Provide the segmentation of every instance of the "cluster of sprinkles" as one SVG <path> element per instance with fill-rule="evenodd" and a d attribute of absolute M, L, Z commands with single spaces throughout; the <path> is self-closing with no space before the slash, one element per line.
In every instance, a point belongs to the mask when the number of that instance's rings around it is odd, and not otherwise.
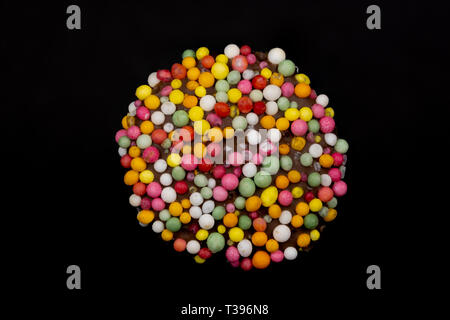
<path fill-rule="evenodd" d="M 170 70 L 163 69 L 149 74 L 148 83 L 136 88 L 136 100 L 129 104 L 127 115 L 122 119 L 122 128 L 116 133 L 121 165 L 129 170 L 124 175 L 124 183 L 132 187 L 132 194 L 129 199 L 130 204 L 138 210 L 137 219 L 142 226 L 148 226 L 165 241 L 173 241 L 174 251 L 191 253 L 197 263 L 203 263 L 216 253 L 223 251 L 231 266 L 245 270 L 266 268 L 272 263 L 296 259 L 299 252 L 309 250 L 313 242 L 318 240 L 325 224 L 337 218 L 337 198 L 347 193 L 347 186 L 344 180 L 348 142 L 335 134 L 334 109 L 328 106 L 329 100 L 325 94 L 317 95 L 310 85 L 309 77 L 301 73 L 281 48 L 273 48 L 268 53 L 252 51 L 248 45 L 228 44 L 223 53 L 213 57 L 206 47 L 183 51 L 181 63 L 174 63 Z M 247 146 L 258 146 L 259 152 L 229 150 L 220 144 L 244 133 Z M 210 156 L 224 155 L 226 164 L 212 162 Z M 265 138 L 259 129 L 266 129 Z"/>

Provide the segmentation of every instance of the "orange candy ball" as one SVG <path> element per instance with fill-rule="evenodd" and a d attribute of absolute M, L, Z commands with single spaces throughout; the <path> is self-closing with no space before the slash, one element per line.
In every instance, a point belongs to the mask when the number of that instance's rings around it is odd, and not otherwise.
<path fill-rule="evenodd" d="M 310 96 L 311 92 L 311 88 L 308 84 L 304 83 L 298 83 L 295 87 L 295 95 L 299 97 L 300 98 L 306 98 Z"/>
<path fill-rule="evenodd" d="M 319 162 L 321 166 L 325 168 L 329 168 L 333 165 L 334 161 L 334 158 L 329 154 L 322 154 L 319 159 Z"/>
<path fill-rule="evenodd" d="M 238 222 L 238 217 L 233 213 L 227 213 L 223 218 L 223 223 L 225 226 L 230 228 L 236 226 Z"/>
<path fill-rule="evenodd" d="M 270 263 L 270 257 L 268 253 L 264 251 L 258 251 L 253 255 L 252 259 L 252 263 L 255 268 L 260 269 L 264 269 L 268 267 Z"/>
<path fill-rule="evenodd" d="M 265 231 L 267 227 L 267 223 L 266 222 L 263 218 L 260 217 L 253 220 L 253 226 L 255 230 L 261 232 Z"/>
<path fill-rule="evenodd" d="M 201 62 L 202 66 L 208 69 L 210 69 L 213 65 L 215 63 L 215 59 L 211 55 L 207 55 L 201 59 Z"/>
<path fill-rule="evenodd" d="M 173 246 L 174 246 L 175 251 L 179 252 L 183 252 L 185 250 L 186 246 L 186 242 L 185 240 L 181 238 L 177 238 L 174 242 Z"/>
<path fill-rule="evenodd" d="M 310 243 L 311 240 L 309 235 L 305 233 L 301 233 L 297 239 L 297 245 L 302 248 L 307 247 Z"/>
<path fill-rule="evenodd" d="M 262 203 L 261 199 L 257 196 L 250 196 L 246 201 L 245 205 L 246 209 L 248 212 L 252 212 L 256 211 L 260 208 Z"/>
<path fill-rule="evenodd" d="M 266 243 L 268 239 L 267 234 L 264 232 L 258 231 L 253 234 L 251 239 L 252 243 L 256 246 L 264 246 Z"/>
<path fill-rule="evenodd" d="M 282 189 L 286 189 L 289 185 L 289 179 L 284 175 L 280 175 L 276 177 L 275 183 L 277 188 Z"/>
<path fill-rule="evenodd" d="M 274 204 L 270 206 L 268 210 L 269 215 L 274 219 L 278 219 L 281 215 L 282 209 L 281 211 L 281 207 L 277 204 Z"/>
<path fill-rule="evenodd" d="M 295 170 L 292 170 L 288 172 L 288 178 L 291 183 L 298 183 L 301 179 L 301 175 L 299 171 Z"/>

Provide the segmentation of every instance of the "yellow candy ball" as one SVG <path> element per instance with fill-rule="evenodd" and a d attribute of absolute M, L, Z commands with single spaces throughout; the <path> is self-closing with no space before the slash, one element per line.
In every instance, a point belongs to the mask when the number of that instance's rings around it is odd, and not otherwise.
<path fill-rule="evenodd" d="M 289 129 L 290 124 L 288 119 L 284 117 L 283 117 L 276 119 L 276 127 L 281 131 L 283 131 Z"/>
<path fill-rule="evenodd" d="M 289 121 L 293 121 L 297 120 L 300 116 L 300 111 L 296 108 L 288 108 L 285 112 L 285 118 L 289 120 Z"/>
<path fill-rule="evenodd" d="M 321 141 L 321 137 L 318 135 L 317 134 L 314 138 L 315 142 L 318 143 Z"/>
<path fill-rule="evenodd" d="M 147 184 L 151 183 L 154 179 L 154 174 L 149 170 L 145 170 L 141 172 L 139 176 L 140 181 L 146 184 Z"/>
<path fill-rule="evenodd" d="M 310 236 L 311 240 L 316 241 L 320 238 L 320 232 L 317 230 L 315 229 L 310 232 Z"/>
<path fill-rule="evenodd" d="M 214 127 L 212 128 L 206 132 L 205 136 L 207 137 L 207 141 L 215 142 L 217 143 L 223 140 L 223 134 L 221 129 L 217 127 Z"/>
<path fill-rule="evenodd" d="M 234 137 L 234 129 L 231 127 L 225 127 L 223 130 L 223 135 L 225 138 L 226 139 L 230 139 Z"/>
<path fill-rule="evenodd" d="M 185 146 L 184 144 L 181 150 L 183 154 L 191 154 L 192 152 L 192 147 L 190 145 L 186 144 Z"/>
<path fill-rule="evenodd" d="M 169 100 L 175 104 L 180 104 L 183 102 L 184 98 L 184 94 L 181 90 L 177 89 L 174 90 L 173 89 L 169 95 Z"/>
<path fill-rule="evenodd" d="M 188 224 L 191 220 L 191 217 L 189 213 L 187 212 L 183 212 L 180 216 L 180 222 L 184 224 Z"/>
<path fill-rule="evenodd" d="M 206 154 L 206 147 L 203 143 L 199 142 L 194 145 L 194 156 L 200 159 L 202 159 Z"/>
<path fill-rule="evenodd" d="M 140 129 L 143 134 L 149 134 L 154 131 L 154 126 L 152 122 L 148 120 L 146 120 L 142 122 L 140 126 Z"/>
<path fill-rule="evenodd" d="M 195 88 L 195 92 L 194 90 L 196 96 L 201 97 L 202 97 L 206 95 L 206 91 L 205 87 L 201 86 L 199 86 Z"/>
<path fill-rule="evenodd" d="M 199 264 L 201 264 L 205 262 L 206 260 L 202 258 L 198 255 L 197 254 L 194 258 L 195 262 Z"/>
<path fill-rule="evenodd" d="M 234 242 L 238 242 L 242 240 L 244 237 L 244 233 L 242 229 L 238 227 L 234 227 L 230 229 L 228 233 L 229 234 L 229 238 Z"/>
<path fill-rule="evenodd" d="M 209 234 L 209 232 L 208 231 L 204 229 L 199 229 L 201 230 L 198 230 L 195 236 L 198 239 L 196 240 L 202 241 L 207 239 Z"/>
<path fill-rule="evenodd" d="M 156 109 L 158 108 L 160 104 L 160 100 L 158 96 L 154 95 L 149 95 L 144 101 L 144 105 L 148 108 L 152 110 Z"/>
<path fill-rule="evenodd" d="M 312 112 L 311 108 L 307 107 L 303 107 L 299 110 L 300 114 L 300 119 L 301 119 L 307 122 L 311 120 L 313 116 L 313 112 Z"/>
<path fill-rule="evenodd" d="M 296 199 L 300 198 L 303 194 L 304 192 L 302 188 L 300 187 L 294 187 L 291 192 L 292 192 L 293 197 Z"/>
<path fill-rule="evenodd" d="M 127 122 L 128 116 L 124 116 L 121 121 L 122 126 L 124 129 L 128 129 L 129 128 L 128 125 L 128 120 Z"/>
<path fill-rule="evenodd" d="M 146 85 L 142 85 L 137 88 L 135 93 L 136 97 L 140 100 L 143 100 L 148 97 L 152 93 L 152 89 L 150 86 Z"/>
<path fill-rule="evenodd" d="M 228 91 L 228 97 L 230 102 L 233 103 L 237 103 L 242 96 L 242 92 L 238 89 L 237 88 L 233 88 Z"/>
<path fill-rule="evenodd" d="M 179 79 L 175 79 L 171 81 L 171 84 L 172 88 L 177 89 L 181 87 L 182 85 L 182 81 Z"/>
<path fill-rule="evenodd" d="M 183 199 L 181 202 L 182 207 L 186 209 L 190 208 L 191 206 L 190 200 L 188 199 Z"/>
<path fill-rule="evenodd" d="M 141 172 L 147 168 L 147 164 L 142 158 L 138 157 L 137 157 L 131 160 L 131 168 L 136 171 Z"/>
<path fill-rule="evenodd" d="M 154 212 L 150 210 L 142 210 L 138 213 L 137 217 L 138 221 L 146 225 L 153 221 L 155 216 Z"/>
<path fill-rule="evenodd" d="M 194 121 L 194 126 L 193 124 L 194 130 L 195 132 L 200 135 L 204 135 L 210 128 L 210 126 L 209 122 L 203 119 L 202 120 Z"/>
<path fill-rule="evenodd" d="M 140 155 L 141 151 L 139 147 L 135 146 L 131 146 L 128 151 L 128 154 L 133 158 L 138 157 Z"/>
<path fill-rule="evenodd" d="M 330 107 L 327 107 L 325 110 L 325 115 L 330 117 L 334 117 L 335 113 L 334 114 L 334 109 Z"/>
<path fill-rule="evenodd" d="M 225 233 L 226 229 L 227 228 L 223 225 L 219 225 L 217 228 L 217 231 L 222 234 Z"/>
<path fill-rule="evenodd" d="M 312 200 L 311 200 L 309 204 L 310 210 L 313 212 L 317 212 L 321 209 L 323 205 L 321 200 L 316 198 Z"/>
<path fill-rule="evenodd" d="M 199 48 L 198 48 L 196 52 L 196 56 L 197 60 L 201 60 L 204 57 L 208 55 L 209 55 L 209 49 L 205 47 L 201 47 Z"/>
<path fill-rule="evenodd" d="M 167 163 L 171 168 L 178 166 L 181 162 L 181 158 L 179 154 L 171 153 L 167 158 Z"/>
<path fill-rule="evenodd" d="M 271 70 L 267 68 L 263 68 L 260 73 L 261 75 L 262 76 L 267 79 L 269 79 L 271 77 L 272 73 L 272 71 Z"/>
<path fill-rule="evenodd" d="M 189 117 L 192 121 L 198 121 L 203 119 L 204 113 L 203 109 L 201 107 L 197 106 L 195 106 L 190 109 L 188 113 Z"/>
<path fill-rule="evenodd" d="M 172 216 L 176 216 L 176 217 L 181 215 L 183 210 L 182 204 L 176 201 L 174 202 L 172 202 L 169 207 L 169 211 Z"/>
<path fill-rule="evenodd" d="M 324 217 L 324 221 L 328 222 L 332 221 L 336 218 L 337 214 L 337 211 L 335 209 L 331 208 L 330 210 L 329 208 L 328 214 Z"/>
<path fill-rule="evenodd" d="M 278 190 L 275 186 L 271 186 L 267 188 L 262 192 L 261 197 L 262 205 L 266 207 L 268 207 L 275 203 L 278 197 Z"/>
<path fill-rule="evenodd" d="M 215 60 L 216 62 L 220 62 L 226 64 L 227 64 L 229 59 L 228 58 L 225 54 L 221 54 L 217 55 Z"/>
<path fill-rule="evenodd" d="M 308 85 L 310 84 L 310 80 L 308 76 L 304 74 L 297 74 L 296 73 L 295 78 L 298 82 L 299 83 L 304 83 Z"/>
<path fill-rule="evenodd" d="M 224 79 L 226 78 L 229 72 L 229 70 L 228 66 L 224 63 L 220 62 L 215 62 L 217 63 L 214 63 L 211 69 L 211 71 L 215 78 L 219 80 Z"/>
<path fill-rule="evenodd" d="M 173 239 L 173 234 L 170 230 L 166 229 L 165 228 L 162 232 L 161 236 L 164 241 L 169 241 Z"/>

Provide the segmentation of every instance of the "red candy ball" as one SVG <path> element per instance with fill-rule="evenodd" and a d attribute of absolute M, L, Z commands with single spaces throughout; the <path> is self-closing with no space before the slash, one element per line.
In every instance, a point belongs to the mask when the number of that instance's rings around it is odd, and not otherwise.
<path fill-rule="evenodd" d="M 252 110 L 253 106 L 253 102 L 252 101 L 249 97 L 245 96 L 244 96 L 240 98 L 238 102 L 238 107 L 241 113 L 248 113 Z"/>
<path fill-rule="evenodd" d="M 134 184 L 132 190 L 133 188 L 133 193 L 139 196 L 144 196 L 142 195 L 146 194 L 146 186 L 145 184 L 141 182 L 138 182 Z"/>
<path fill-rule="evenodd" d="M 212 253 L 210 249 L 205 247 L 203 247 L 203 249 L 202 247 L 198 253 L 199 257 L 203 259 L 207 259 L 211 257 L 212 255 Z"/>
<path fill-rule="evenodd" d="M 195 234 L 200 228 L 198 222 L 194 222 L 190 224 L 188 228 L 189 231 Z"/>
<path fill-rule="evenodd" d="M 236 55 L 232 60 L 232 66 L 233 70 L 236 70 L 240 72 L 241 73 L 247 69 L 248 65 L 248 63 L 246 57 L 242 55 Z"/>
<path fill-rule="evenodd" d="M 332 156 L 334 160 L 333 165 L 337 167 L 339 167 L 343 162 L 343 155 L 341 153 L 337 152 L 336 152 L 332 154 Z"/>
<path fill-rule="evenodd" d="M 123 155 L 120 161 L 121 165 L 125 168 L 130 168 L 131 164 L 132 157 L 128 154 Z"/>
<path fill-rule="evenodd" d="M 151 137 L 153 143 L 160 144 L 167 138 L 167 133 L 162 129 L 157 129 L 152 132 Z"/>
<path fill-rule="evenodd" d="M 256 101 L 253 107 L 253 112 L 257 114 L 258 115 L 264 114 L 264 113 L 266 109 L 266 104 L 262 101 Z"/>
<path fill-rule="evenodd" d="M 230 113 L 230 108 L 227 103 L 221 102 L 217 102 L 214 107 L 216 114 L 223 118 L 228 116 Z"/>
<path fill-rule="evenodd" d="M 185 142 L 189 142 L 193 140 L 194 138 L 194 131 L 193 127 L 189 126 L 183 126 L 179 131 L 180 136 L 180 140 L 184 141 Z"/>
<path fill-rule="evenodd" d="M 188 186 L 186 182 L 184 181 L 177 181 L 174 186 L 174 188 L 177 194 L 185 194 L 188 190 Z"/>
<path fill-rule="evenodd" d="M 334 193 L 332 189 L 328 187 L 321 187 L 318 193 L 318 197 L 322 202 L 326 202 L 330 201 L 333 197 Z"/>
<path fill-rule="evenodd" d="M 222 165 L 216 165 L 213 170 L 212 172 L 215 179 L 220 179 L 224 176 L 226 172 L 226 168 Z"/>
<path fill-rule="evenodd" d="M 198 165 L 198 169 L 203 172 L 208 172 L 212 169 L 213 165 L 213 161 L 207 158 L 202 158 L 202 160 L 200 164 Z"/>
<path fill-rule="evenodd" d="M 240 53 L 245 56 L 251 53 L 251 49 L 250 46 L 246 45 L 243 45 L 240 49 Z"/>
<path fill-rule="evenodd" d="M 250 258 L 246 258 L 242 259 L 242 260 L 240 264 L 241 268 L 245 271 L 248 271 L 252 269 L 252 262 Z"/>
<path fill-rule="evenodd" d="M 306 201 L 306 202 L 310 203 L 309 202 L 315 198 L 315 197 L 312 191 L 310 191 L 306 193 L 304 197 Z"/>
<path fill-rule="evenodd" d="M 256 75 L 252 80 L 252 86 L 256 89 L 257 89 L 261 90 L 265 88 L 267 84 L 267 79 L 260 75 Z"/>
<path fill-rule="evenodd" d="M 201 59 L 201 63 L 203 67 L 210 69 L 213 65 L 215 63 L 215 59 L 210 55 L 207 55 Z"/>
<path fill-rule="evenodd" d="M 183 79 L 185 78 L 187 73 L 186 69 L 182 64 L 176 63 L 174 65 L 173 63 L 171 70 L 171 74 L 174 79 Z"/>
<path fill-rule="evenodd" d="M 168 82 L 172 80 L 171 72 L 170 71 L 166 69 L 162 69 L 157 71 L 157 77 L 160 81 L 164 82 Z"/>

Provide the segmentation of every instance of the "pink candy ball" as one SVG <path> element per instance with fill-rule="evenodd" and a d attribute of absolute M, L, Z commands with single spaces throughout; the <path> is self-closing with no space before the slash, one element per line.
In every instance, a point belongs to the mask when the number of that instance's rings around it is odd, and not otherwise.
<path fill-rule="evenodd" d="M 196 169 L 198 162 L 197 158 L 192 154 L 184 154 L 181 159 L 181 167 L 186 170 L 188 171 L 192 171 Z"/>
<path fill-rule="evenodd" d="M 222 177 L 221 182 L 222 186 L 226 189 L 231 191 L 237 188 L 239 184 L 239 180 L 236 175 L 229 173 L 227 173 Z"/>
<path fill-rule="evenodd" d="M 325 116 L 325 110 L 323 106 L 319 104 L 315 104 L 311 107 L 314 117 L 317 118 L 321 118 Z"/>
<path fill-rule="evenodd" d="M 340 181 L 335 182 L 332 187 L 332 189 L 333 191 L 336 196 L 342 196 L 346 194 L 347 192 L 347 185 L 344 181 L 340 180 Z"/>
<path fill-rule="evenodd" d="M 150 197 L 155 198 L 159 197 L 162 191 L 162 189 L 161 185 L 157 182 L 152 182 L 147 186 L 146 191 L 147 193 Z"/>
<path fill-rule="evenodd" d="M 226 168 L 222 165 L 217 165 L 213 168 L 212 173 L 215 179 L 219 179 L 223 177 L 224 176 L 226 172 Z"/>
<path fill-rule="evenodd" d="M 277 151 L 278 150 L 276 145 L 270 141 L 266 140 L 260 144 L 259 149 L 261 155 L 263 156 L 267 156 L 273 154 L 275 154 Z"/>
<path fill-rule="evenodd" d="M 242 173 L 242 167 L 238 166 L 240 167 L 235 167 L 233 170 L 233 174 L 237 177 L 239 177 Z"/>
<path fill-rule="evenodd" d="M 331 168 L 328 172 L 328 174 L 333 182 L 336 182 L 340 180 L 342 175 L 340 170 L 337 168 Z"/>
<path fill-rule="evenodd" d="M 228 157 L 228 162 L 233 166 L 238 166 L 243 164 L 244 163 L 244 159 L 242 154 L 237 152 L 232 152 Z"/>
<path fill-rule="evenodd" d="M 292 202 L 293 201 L 293 197 L 291 192 L 287 190 L 284 190 L 280 192 L 278 196 L 278 201 L 281 205 L 285 206 L 289 206 Z"/>
<path fill-rule="evenodd" d="M 143 197 L 141 201 L 141 204 L 140 205 L 143 210 L 149 210 L 151 207 L 151 203 L 152 203 L 151 199 L 147 197 Z"/>
<path fill-rule="evenodd" d="M 150 117 L 150 112 L 146 107 L 142 106 L 136 110 L 136 114 L 139 119 L 142 120 L 148 120 Z"/>
<path fill-rule="evenodd" d="M 292 122 L 291 126 L 291 130 L 293 134 L 297 136 L 301 136 L 305 135 L 308 130 L 308 126 L 306 122 L 303 120 L 299 119 Z"/>
<path fill-rule="evenodd" d="M 248 94 L 250 93 L 252 89 L 252 85 L 250 81 L 245 79 L 238 82 L 237 88 L 243 93 L 241 94 Z"/>
<path fill-rule="evenodd" d="M 254 54 L 250 54 L 246 56 L 248 64 L 254 64 L 256 61 L 256 56 Z"/>
<path fill-rule="evenodd" d="M 341 153 L 337 152 L 336 152 L 332 154 L 332 156 L 334 160 L 334 166 L 339 167 L 343 162 L 343 155 Z"/>
<path fill-rule="evenodd" d="M 268 63 L 265 61 L 261 61 L 259 65 L 260 69 L 262 69 L 268 66 Z"/>
<path fill-rule="evenodd" d="M 228 197 L 228 192 L 224 187 L 220 186 L 215 186 L 213 190 L 213 198 L 217 201 L 221 202 L 225 201 Z"/>
<path fill-rule="evenodd" d="M 118 131 L 117 132 L 115 136 L 115 140 L 117 143 L 122 136 L 126 136 L 127 134 L 127 130 L 123 129 L 121 129 Z"/>
<path fill-rule="evenodd" d="M 254 165 L 259 165 L 261 164 L 263 160 L 263 156 L 261 154 L 257 153 L 255 153 L 252 157 L 252 163 L 256 164 Z"/>
<path fill-rule="evenodd" d="M 136 100 L 135 99 L 134 104 L 136 107 L 140 107 L 142 105 L 142 101 L 140 100 Z"/>
<path fill-rule="evenodd" d="M 240 256 L 239 252 L 237 248 L 233 246 L 229 246 L 231 247 L 228 247 L 225 254 L 227 259 L 229 262 L 233 262 L 238 261 Z"/>
<path fill-rule="evenodd" d="M 192 172 L 188 172 L 186 176 L 187 181 L 193 181 L 195 177 L 195 174 Z"/>
<path fill-rule="evenodd" d="M 249 217 L 254 220 L 255 219 L 259 217 L 259 216 L 258 212 L 254 211 L 256 212 L 252 212 L 248 214 Z"/>
<path fill-rule="evenodd" d="M 206 148 L 207 152 L 211 157 L 215 157 L 220 155 L 222 151 L 222 149 L 221 145 L 217 144 L 219 143 L 212 143 L 208 144 Z"/>
<path fill-rule="evenodd" d="M 271 253 L 270 256 L 271 260 L 274 262 L 281 262 L 284 258 L 284 254 L 281 250 L 277 250 L 277 251 Z"/>
<path fill-rule="evenodd" d="M 226 211 L 229 212 L 235 212 L 235 205 L 232 203 L 228 203 L 226 206 Z"/>
<path fill-rule="evenodd" d="M 230 264 L 231 266 L 237 268 L 235 267 L 239 267 L 240 263 L 239 264 L 239 260 L 235 260 L 237 261 L 230 262 Z"/>
<path fill-rule="evenodd" d="M 242 260 L 240 264 L 241 268 L 245 271 L 247 271 L 251 270 L 252 266 L 252 263 L 250 258 L 246 258 L 242 259 Z"/>
<path fill-rule="evenodd" d="M 317 98 L 317 94 L 315 90 L 313 89 L 312 88 L 309 98 L 315 100 Z"/>
<path fill-rule="evenodd" d="M 142 157 L 145 161 L 149 163 L 153 163 L 157 161 L 159 159 L 159 155 L 160 155 L 159 151 L 156 147 L 152 146 L 148 147 L 143 151 Z"/>
<path fill-rule="evenodd" d="M 165 86 L 160 92 L 161 96 L 168 96 L 171 92 L 173 88 L 169 85 Z"/>
<path fill-rule="evenodd" d="M 320 128 L 323 133 L 329 133 L 333 131 L 335 127 L 335 122 L 333 118 L 328 116 L 324 116 L 326 117 L 322 117 L 319 122 L 320 122 Z"/>
<path fill-rule="evenodd" d="M 140 136 L 141 132 L 138 126 L 134 125 L 130 127 L 129 127 L 127 131 L 127 135 L 130 139 L 135 140 Z"/>
<path fill-rule="evenodd" d="M 287 97 L 291 97 L 293 94 L 295 89 L 293 84 L 289 82 L 285 82 L 281 87 L 281 91 L 283 96 Z"/>
<path fill-rule="evenodd" d="M 153 210 L 158 211 L 160 211 L 164 209 L 165 207 L 165 202 L 160 198 L 156 198 L 152 200 L 152 206 Z"/>
<path fill-rule="evenodd" d="M 222 125 L 222 118 L 215 113 L 209 113 L 206 119 L 211 125 L 212 126 L 217 126 L 221 127 Z"/>

